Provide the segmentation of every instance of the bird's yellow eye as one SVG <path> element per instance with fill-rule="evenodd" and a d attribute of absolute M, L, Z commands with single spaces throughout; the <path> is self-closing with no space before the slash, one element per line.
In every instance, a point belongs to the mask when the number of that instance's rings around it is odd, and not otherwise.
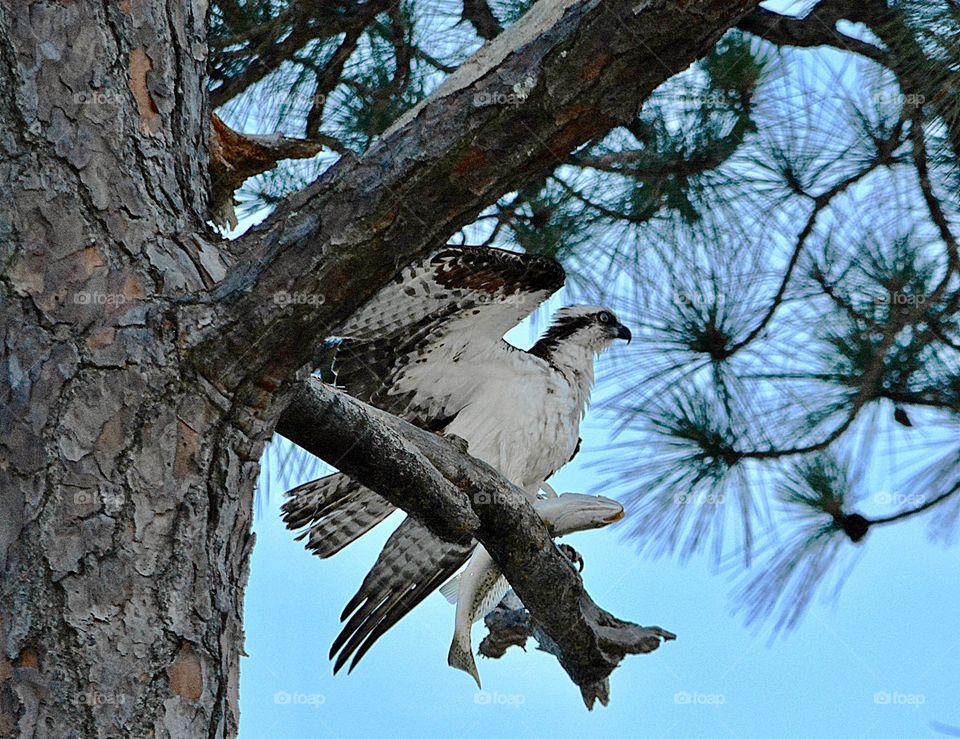
<path fill-rule="evenodd" d="M 613 322 L 613 317 L 608 311 L 603 311 L 598 314 L 598 321 L 603 324 L 607 324 Z"/>

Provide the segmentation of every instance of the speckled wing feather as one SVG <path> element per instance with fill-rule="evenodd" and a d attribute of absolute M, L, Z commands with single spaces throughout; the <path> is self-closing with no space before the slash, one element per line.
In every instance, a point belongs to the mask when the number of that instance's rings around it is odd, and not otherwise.
<path fill-rule="evenodd" d="M 435 324 L 444 324 L 445 329 L 456 328 L 484 335 L 492 345 L 563 285 L 565 276 L 562 266 L 552 258 L 512 252 L 494 248 L 447 246 L 404 268 L 369 301 L 336 328 L 335 335 L 360 340 L 409 334 L 426 317 L 431 317 Z"/>
<path fill-rule="evenodd" d="M 343 338 L 334 365 L 338 385 L 357 398 L 427 428 L 439 429 L 470 399 L 469 361 L 510 351 L 502 337 L 562 286 L 566 277 L 561 266 L 551 258 L 480 247 L 447 247 L 405 268 L 369 302 L 335 330 Z"/>
<path fill-rule="evenodd" d="M 334 555 L 382 521 L 396 509 L 393 505 L 377 494 L 341 473 L 336 473 L 294 488 L 286 493 L 288 499 L 283 506 L 283 520 L 289 529 L 294 530 L 307 527 L 296 539 L 307 538 L 306 548 L 322 558 L 327 558 Z"/>
<path fill-rule="evenodd" d="M 469 360 L 482 353 L 495 357 L 509 350 L 501 338 L 564 284 L 564 269 L 553 259 L 487 248 L 450 246 L 408 266 L 336 331 L 344 336 L 335 356 L 336 382 L 351 395 L 432 431 L 440 431 L 468 401 L 474 380 Z M 322 557 L 330 557 L 388 516 L 394 507 L 378 495 L 344 478 L 335 476 L 309 483 L 289 492 L 284 511 L 288 529 L 306 527 L 307 547 Z"/>
<path fill-rule="evenodd" d="M 337 384 L 353 396 L 429 430 L 440 431 L 470 402 L 476 386 L 478 368 L 501 365 L 512 371 L 507 357 L 515 351 L 501 338 L 564 284 L 564 269 L 553 259 L 480 247 L 446 247 L 405 268 L 373 298 L 332 332 L 341 339 L 334 365 Z M 351 670 L 380 636 L 449 577 L 467 560 L 473 547 L 446 544 L 413 519 L 407 518 L 388 540 L 362 586 L 344 611 L 343 619 L 350 618 L 330 651 L 336 656 L 335 672 L 352 656 Z M 301 505 L 289 503 L 288 524 L 308 525 L 309 546 L 323 556 L 334 553 L 386 516 L 393 507 L 371 491 L 360 488 L 317 489 L 306 486 L 300 490 L 318 499 Z"/>
<path fill-rule="evenodd" d="M 415 520 L 408 517 L 388 539 L 373 567 L 365 578 L 359 590 L 347 605 L 341 616 L 341 621 L 349 619 L 331 647 L 330 658 L 336 657 L 334 672 L 338 672 L 353 655 L 350 672 L 367 651 L 388 629 L 457 571 L 469 557 L 474 545 L 463 546 L 444 542 Z"/>
<path fill-rule="evenodd" d="M 564 269 L 553 259 L 481 247 L 446 247 L 405 268 L 370 301 L 336 330 L 345 337 L 337 350 L 335 366 L 337 383 L 353 396 L 432 431 L 440 431 L 468 401 L 473 379 L 469 360 L 484 353 L 496 356 L 507 349 L 501 337 L 564 284 Z M 300 538 L 307 537 L 307 547 L 322 557 L 330 557 L 388 516 L 394 507 L 375 493 L 341 476 L 333 476 L 300 486 L 288 493 L 284 519 L 291 530 L 309 526 Z"/>

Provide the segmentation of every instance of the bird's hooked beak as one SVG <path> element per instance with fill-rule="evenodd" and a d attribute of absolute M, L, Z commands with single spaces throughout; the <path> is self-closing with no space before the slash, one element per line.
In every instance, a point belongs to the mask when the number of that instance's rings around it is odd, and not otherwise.
<path fill-rule="evenodd" d="M 615 338 L 622 339 L 626 340 L 627 343 L 630 343 L 632 339 L 632 335 L 631 331 L 627 327 L 621 324 L 617 328 L 617 332 Z"/>

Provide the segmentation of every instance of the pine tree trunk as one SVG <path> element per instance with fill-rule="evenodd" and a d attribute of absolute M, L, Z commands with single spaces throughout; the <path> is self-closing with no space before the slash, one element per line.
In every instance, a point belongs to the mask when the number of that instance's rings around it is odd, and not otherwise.
<path fill-rule="evenodd" d="M 177 341 L 178 329 L 168 310 L 171 299 L 188 291 L 205 289 L 222 275 L 225 257 L 190 236 L 203 230 L 207 180 L 203 167 L 206 136 L 205 67 L 206 4 L 126 2 L 38 3 L 0 10 L 2 155 L 2 321 L 0 497 L 0 736 L 230 736 L 238 729 L 238 662 L 242 643 L 241 606 L 252 536 L 250 532 L 251 495 L 263 438 L 246 439 L 236 418 L 225 418 L 230 404 L 211 387 L 204 394 L 182 380 Z"/>

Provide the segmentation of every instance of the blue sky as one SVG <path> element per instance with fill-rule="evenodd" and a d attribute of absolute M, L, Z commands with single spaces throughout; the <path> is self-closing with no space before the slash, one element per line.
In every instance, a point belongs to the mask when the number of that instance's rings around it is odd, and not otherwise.
<path fill-rule="evenodd" d="M 944 736 L 933 728 L 960 724 L 960 553 L 927 542 L 921 520 L 871 531 L 858 562 L 834 606 L 817 600 L 797 630 L 770 644 L 768 633 L 750 630 L 731 611 L 730 580 L 696 558 L 686 564 L 641 558 L 617 527 L 569 536 L 586 560 L 586 587 L 599 604 L 620 617 L 673 630 L 679 637 L 650 655 L 628 657 L 612 677 L 612 705 L 587 712 L 577 691 L 552 656 L 515 649 L 502 660 L 478 659 L 484 691 L 479 693 L 469 677 L 445 665 L 455 611 L 436 593 L 382 638 L 352 675 L 333 675 L 326 653 L 339 628 L 338 614 L 375 558 L 395 519 L 326 562 L 307 554 L 279 520 L 280 496 L 274 491 L 255 522 L 256 540 L 245 604 L 247 657 L 241 662 L 241 739 L 276 737 L 447 736 L 452 737 L 628 734 L 649 737 L 901 737 Z M 600 489 L 592 461 L 602 457 L 606 431 L 595 413 L 584 424 L 584 453 L 554 478 L 557 490 L 615 494 L 617 490 Z M 483 626 L 474 626 L 474 641 L 482 639 Z"/>

